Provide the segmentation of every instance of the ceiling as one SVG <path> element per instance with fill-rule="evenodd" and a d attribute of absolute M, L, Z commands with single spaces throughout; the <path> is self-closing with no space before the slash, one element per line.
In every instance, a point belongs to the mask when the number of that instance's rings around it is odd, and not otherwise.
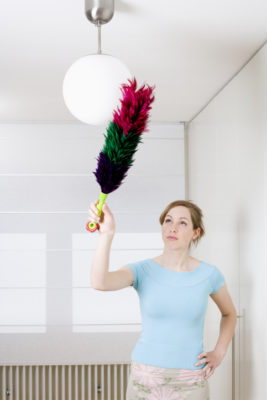
<path fill-rule="evenodd" d="M 267 37 L 267 2 L 263 0 L 164 0 L 115 0 L 115 11 L 112 20 L 102 27 L 102 52 L 120 58 L 137 78 L 138 85 L 145 83 L 156 85 L 155 96 L 150 120 L 154 122 L 178 122 L 189 121 L 240 69 L 265 42 Z M 0 122 L 23 121 L 76 121 L 65 106 L 62 95 L 62 84 L 65 73 L 71 64 L 80 57 L 97 52 L 97 28 L 87 20 L 84 11 L 85 0 L 48 0 L 44 1 L 28 0 L 13 0 L 2 3 L 0 18 L 0 42 L 1 46 L 0 79 Z"/>

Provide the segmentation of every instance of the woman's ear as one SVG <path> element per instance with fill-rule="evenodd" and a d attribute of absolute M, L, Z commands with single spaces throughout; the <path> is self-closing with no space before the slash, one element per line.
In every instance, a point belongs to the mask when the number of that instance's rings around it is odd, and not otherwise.
<path fill-rule="evenodd" d="M 193 239 L 195 239 L 199 236 L 200 232 L 200 228 L 197 228 L 195 231 L 195 233 L 193 237 Z"/>

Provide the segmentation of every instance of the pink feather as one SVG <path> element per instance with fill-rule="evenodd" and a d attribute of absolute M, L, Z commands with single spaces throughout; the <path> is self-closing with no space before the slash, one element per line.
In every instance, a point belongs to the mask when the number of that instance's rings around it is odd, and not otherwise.
<path fill-rule="evenodd" d="M 149 114 L 149 110 L 151 109 L 151 104 L 154 100 L 152 93 L 155 87 L 148 86 L 146 89 L 144 84 L 140 89 L 136 91 L 137 85 L 136 79 L 134 77 L 132 82 L 128 78 L 129 84 L 122 84 L 121 90 L 123 94 L 123 98 L 120 100 L 121 104 L 121 109 L 117 108 L 113 113 L 113 122 L 117 124 L 123 131 L 126 136 L 130 131 L 140 135 L 143 131 L 147 132 L 146 126 Z"/>

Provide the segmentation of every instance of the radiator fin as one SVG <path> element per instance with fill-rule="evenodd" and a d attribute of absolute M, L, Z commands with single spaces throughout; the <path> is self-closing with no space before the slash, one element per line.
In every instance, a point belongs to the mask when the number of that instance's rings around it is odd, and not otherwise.
<path fill-rule="evenodd" d="M 92 365 L 67 365 L 13 366 L 0 366 L 0 390 L 1 400 L 125 400 L 128 380 L 131 369 L 131 364 L 96 364 Z"/>

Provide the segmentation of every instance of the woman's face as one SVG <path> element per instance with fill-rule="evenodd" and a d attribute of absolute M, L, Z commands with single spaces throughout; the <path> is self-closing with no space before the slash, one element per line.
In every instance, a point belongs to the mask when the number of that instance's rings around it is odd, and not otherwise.
<path fill-rule="evenodd" d="M 190 212 L 188 208 L 184 206 L 177 206 L 169 210 L 165 217 L 164 221 L 162 225 L 162 238 L 166 246 L 170 248 L 188 248 L 191 240 L 196 238 L 200 231 L 200 227 L 193 231 L 193 226 Z M 168 239 L 169 236 L 175 237 L 177 240 Z"/>

